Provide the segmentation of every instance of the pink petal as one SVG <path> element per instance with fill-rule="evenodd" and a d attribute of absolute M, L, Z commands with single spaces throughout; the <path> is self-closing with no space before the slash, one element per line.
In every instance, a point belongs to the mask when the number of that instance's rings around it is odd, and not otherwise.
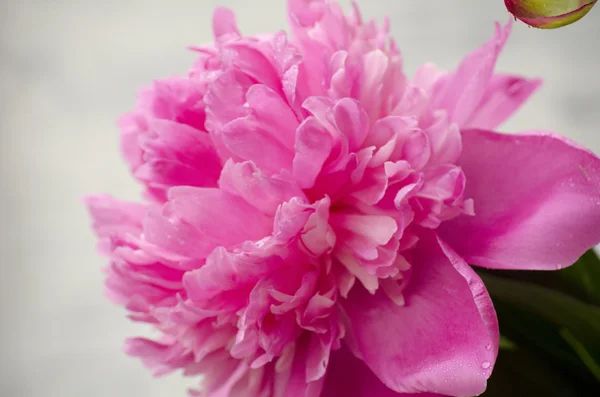
<path fill-rule="evenodd" d="M 405 292 L 406 306 L 398 306 L 381 291 L 372 295 L 362 288 L 354 287 L 344 306 L 349 317 L 358 352 L 377 377 L 390 388 L 401 393 L 430 392 L 453 396 L 470 396 L 480 394 L 484 391 L 496 357 L 499 333 L 492 303 L 481 280 L 464 261 L 442 243 L 438 243 L 434 237 L 430 236 L 419 243 L 412 258 L 413 272 Z"/>
<path fill-rule="evenodd" d="M 183 279 L 185 289 L 193 303 L 211 310 L 237 310 L 247 304 L 248 296 L 254 284 L 263 277 L 281 265 L 281 258 L 270 256 L 262 256 L 245 253 L 229 253 L 222 247 L 217 247 L 209 255 L 204 266 L 198 269 L 186 273 Z"/>
<path fill-rule="evenodd" d="M 274 35 L 271 45 L 275 66 L 279 71 L 282 77 L 282 89 L 287 100 L 290 105 L 298 115 L 304 114 L 300 106 L 308 96 L 322 91 L 320 82 L 316 79 L 312 78 L 312 71 L 308 72 L 307 64 L 302 61 L 310 56 L 303 56 L 297 47 L 288 41 L 287 35 L 282 31 Z"/>
<path fill-rule="evenodd" d="M 460 130 L 457 125 L 450 122 L 446 113 L 439 111 L 435 113 L 433 118 L 428 126 L 424 127 L 424 131 L 428 136 L 431 147 L 431 158 L 427 159 L 433 164 L 443 164 L 455 162 L 462 150 L 462 142 L 460 134 Z"/>
<path fill-rule="evenodd" d="M 207 117 L 206 122 L 206 127 L 208 131 L 216 130 L 231 121 L 245 116 L 249 113 L 248 108 L 243 105 L 246 103 L 246 95 L 249 89 L 253 84 L 252 80 L 242 72 L 234 70 L 229 70 L 219 75 L 209 84 L 209 88 L 204 97 L 206 108 Z"/>
<path fill-rule="evenodd" d="M 403 143 L 402 150 L 402 155 L 401 159 L 406 160 L 415 169 L 420 169 L 424 167 L 430 159 L 433 149 L 431 146 L 429 137 L 419 129 L 412 131 Z M 449 133 L 447 139 L 451 138 Z M 460 143 L 460 139 L 458 139 L 459 145 Z"/>
<path fill-rule="evenodd" d="M 221 354 L 217 354 L 218 359 L 211 358 L 208 360 L 203 360 L 200 364 L 208 373 L 205 379 L 202 383 L 202 392 L 201 396 L 206 397 L 229 397 L 233 395 L 240 395 L 235 391 L 243 379 L 248 375 L 249 370 L 247 362 L 235 360 Z"/>
<path fill-rule="evenodd" d="M 502 74 L 496 74 L 492 78 L 480 103 L 462 127 L 465 128 L 494 129 L 506 120 L 524 104 L 531 96 L 534 92 L 538 90 L 542 83 L 541 79 L 529 79 L 517 76 Z"/>
<path fill-rule="evenodd" d="M 386 75 L 390 61 L 387 55 L 382 51 L 378 49 L 365 54 L 363 60 L 363 70 L 360 77 L 360 101 L 369 107 L 369 115 L 372 121 L 378 118 L 379 106 L 382 100 L 386 100 L 388 96 L 382 96 L 382 91 L 387 88 L 385 84 L 393 84 L 385 80 Z"/>
<path fill-rule="evenodd" d="M 443 224 L 440 233 L 467 261 L 484 267 L 514 269 L 556 269 L 571 265 L 580 255 L 600 241 L 600 160 L 592 153 L 561 137 L 539 132 L 532 132 L 521 135 L 507 135 L 481 130 L 463 131 L 464 149 L 458 165 L 462 167 L 467 179 L 465 197 L 474 198 L 475 216 L 462 216 Z"/>
<path fill-rule="evenodd" d="M 250 87 L 246 96 L 248 105 L 253 111 L 255 117 L 265 125 L 270 127 L 271 135 L 281 143 L 285 147 L 289 149 L 293 149 L 295 141 L 295 131 L 299 124 L 295 115 L 286 102 L 282 99 L 281 95 L 265 85 L 258 84 Z"/>
<path fill-rule="evenodd" d="M 295 156 L 293 160 L 293 173 L 299 186 L 305 189 L 312 187 L 315 181 L 322 169 L 325 162 L 331 153 L 333 145 L 333 139 L 331 135 L 321 124 L 315 117 L 309 117 L 300 125 L 297 131 L 295 149 Z"/>
<path fill-rule="evenodd" d="M 134 113 L 129 113 L 119 118 L 117 124 L 120 131 L 120 149 L 123 157 L 131 169 L 136 169 L 143 161 L 143 151 L 139 146 L 139 139 L 146 127 L 146 122 L 141 115 Z"/>
<path fill-rule="evenodd" d="M 166 188 L 181 185 L 194 186 L 215 186 L 221 170 L 220 160 L 215 151 L 209 135 L 187 125 L 167 120 L 156 119 L 149 122 L 147 135 L 140 139 L 140 144 L 145 152 L 144 156 L 145 162 L 134 172 L 137 178 L 146 182 L 150 185 Z"/>
<path fill-rule="evenodd" d="M 217 7 L 213 13 L 213 35 L 217 41 L 225 37 L 233 35 L 234 36 L 239 36 L 240 34 L 239 30 L 238 30 L 234 13 L 230 10 L 226 8 L 221 7 Z"/>
<path fill-rule="evenodd" d="M 349 98 L 343 98 L 334 105 L 333 113 L 338 130 L 344 134 L 348 138 L 350 151 L 357 151 L 363 143 L 369 131 L 370 125 L 369 119 L 367 114 L 358 102 Z"/>
<path fill-rule="evenodd" d="M 289 12 L 292 25 L 298 25 L 302 27 L 310 26 L 316 23 L 322 17 L 325 4 L 325 0 L 287 0 Z"/>
<path fill-rule="evenodd" d="M 85 196 L 84 201 L 87 206 L 93 222 L 92 226 L 96 234 L 100 237 L 108 237 L 115 233 L 122 233 L 134 230 L 140 230 L 145 213 L 147 209 L 145 205 L 131 202 L 126 202 L 115 199 L 108 195 Z"/>
<path fill-rule="evenodd" d="M 124 349 L 127 354 L 136 357 L 140 357 L 146 367 L 153 370 L 154 376 L 159 376 L 167 374 L 173 371 L 186 366 L 193 362 L 193 357 L 191 353 L 185 354 L 183 346 L 177 342 L 167 343 L 160 343 L 144 338 L 131 338 L 126 341 Z"/>
<path fill-rule="evenodd" d="M 343 214 L 341 214 L 333 214 L 331 222 L 334 226 L 345 229 L 358 236 L 362 236 L 374 245 L 386 245 L 398 229 L 397 223 L 392 217 L 383 215 Z"/>
<path fill-rule="evenodd" d="M 300 242 L 307 253 L 313 256 L 320 256 L 330 252 L 335 245 L 336 240 L 336 236 L 329 223 L 330 199 L 326 197 L 313 204 L 314 208 L 314 212 L 308 218 L 302 232 L 300 238 Z"/>
<path fill-rule="evenodd" d="M 300 340 L 295 343 L 295 347 L 293 355 L 293 359 L 286 363 L 285 367 L 280 369 L 276 375 L 275 380 L 273 397 L 319 397 L 324 384 L 324 377 L 310 382 L 307 377 L 308 371 L 309 350 L 310 348 L 305 341 Z"/>
<path fill-rule="evenodd" d="M 373 125 L 366 140 L 363 144 L 364 147 L 375 146 L 377 150 L 370 162 L 370 166 L 376 167 L 391 159 L 395 153 L 397 158 L 402 153 L 398 153 L 406 140 L 416 139 L 412 136 L 417 133 L 417 122 L 414 118 L 408 117 L 389 116 L 378 120 Z"/>
<path fill-rule="evenodd" d="M 437 108 L 447 109 L 451 121 L 463 125 L 479 104 L 483 98 L 487 87 L 492 76 L 496 61 L 499 54 L 502 50 L 511 30 L 512 23 L 503 28 L 497 23 L 495 36 L 491 40 L 475 51 L 465 57 L 455 72 L 449 76 L 441 93 L 437 100 Z"/>
<path fill-rule="evenodd" d="M 270 174 L 276 173 L 283 169 L 291 169 L 296 128 L 299 124 L 293 112 L 277 93 L 267 86 L 258 84 L 250 86 L 245 94 L 237 91 L 246 89 L 242 78 L 233 73 L 221 76 L 217 83 L 213 84 L 206 98 L 209 109 L 211 132 L 218 135 L 227 149 L 240 159 L 253 161 L 261 170 Z M 243 100 L 239 95 L 244 95 Z M 223 125 L 222 129 L 217 126 Z"/>
<path fill-rule="evenodd" d="M 283 169 L 291 170 L 294 154 L 292 150 L 284 146 L 272 135 L 272 131 L 262 122 L 251 117 L 237 119 L 227 124 L 223 129 L 222 134 L 224 143 L 229 150 L 243 160 L 248 160 L 252 161 L 264 172 L 271 175 L 276 173 Z"/>
<path fill-rule="evenodd" d="M 248 295 L 258 281 L 268 275 L 272 275 L 278 269 L 287 269 L 291 280 L 292 271 L 304 271 L 300 264 L 306 264 L 307 257 L 297 252 L 290 252 L 289 241 L 298 238 L 304 246 L 323 247 L 332 236 L 326 232 L 318 233 L 328 226 L 322 212 L 327 212 L 330 203 L 326 198 L 312 205 L 306 205 L 295 198 L 281 205 L 275 217 L 275 225 L 272 236 L 255 242 L 249 242 L 234 250 L 229 251 L 221 246 L 214 249 L 206 259 L 206 263 L 201 268 L 186 273 L 183 280 L 188 296 L 196 304 L 212 310 L 224 310 L 224 308 L 232 308 L 236 310 L 248 304 Z M 256 233 L 252 226 L 244 225 L 239 227 L 247 230 L 240 233 Z M 204 240 L 193 240 L 197 247 Z M 310 226 L 309 231 L 303 228 Z M 318 241 L 319 235 L 323 241 Z"/>
<path fill-rule="evenodd" d="M 331 344 L 331 340 L 327 341 L 323 340 L 319 334 L 312 334 L 307 357 L 306 377 L 307 381 L 317 381 L 323 379 L 326 373 L 330 356 Z"/>
<path fill-rule="evenodd" d="M 362 360 L 357 359 L 347 348 L 343 347 L 336 351 L 332 352 L 323 391 L 320 397 L 425 397 L 441 397 L 441 396 L 429 393 L 408 394 L 398 393 L 389 388 L 382 383 Z"/>
<path fill-rule="evenodd" d="M 241 197 L 247 202 L 264 213 L 270 215 L 274 215 L 280 204 L 288 201 L 294 197 L 299 197 L 304 198 L 304 194 L 300 188 L 296 185 L 291 177 L 286 177 L 283 175 L 276 177 L 268 177 L 263 173 L 251 162 L 235 163 L 230 160 L 224 165 L 219 182 L 219 187 L 223 190 Z"/>
<path fill-rule="evenodd" d="M 169 200 L 160 212 L 149 212 L 144 223 L 144 232 L 145 238 L 149 243 L 166 248 L 174 253 L 195 258 L 205 258 L 216 246 L 230 246 L 241 243 L 247 240 L 257 240 L 269 234 L 272 228 L 269 218 L 247 203 L 241 198 L 218 189 L 187 187 L 174 187 L 169 192 Z"/>
<path fill-rule="evenodd" d="M 224 53 L 227 57 L 227 62 L 233 67 L 241 71 L 253 79 L 259 84 L 264 84 L 273 88 L 279 88 L 281 83 L 275 66 L 271 61 L 271 57 L 266 46 L 262 46 L 258 41 L 251 38 L 244 38 L 241 40 L 233 40 L 225 44 L 223 49 Z"/>
<path fill-rule="evenodd" d="M 288 0 L 289 12 L 289 17 L 292 36 L 290 40 L 298 47 L 303 55 L 302 63 L 296 66 L 291 67 L 286 73 L 286 79 L 289 83 L 293 81 L 295 86 L 297 81 L 304 82 L 305 88 L 309 88 L 313 95 L 318 95 L 323 91 L 322 82 L 326 76 L 327 62 L 330 56 L 329 50 L 325 45 L 312 38 L 311 29 L 313 24 L 317 23 L 323 16 L 323 10 L 325 7 L 324 0 Z"/>

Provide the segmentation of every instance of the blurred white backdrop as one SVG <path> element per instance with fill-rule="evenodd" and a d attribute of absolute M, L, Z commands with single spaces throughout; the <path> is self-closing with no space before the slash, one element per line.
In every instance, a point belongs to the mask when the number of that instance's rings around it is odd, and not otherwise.
<path fill-rule="evenodd" d="M 141 328 L 125 319 L 123 311 L 107 302 L 102 294 L 104 260 L 95 254 L 95 239 L 89 229 L 89 221 L 79 198 L 88 192 L 109 192 L 121 198 L 135 199 L 139 190 L 119 157 L 115 118 L 133 106 L 136 89 L 156 78 L 185 73 L 194 56 L 184 47 L 210 40 L 212 8 L 218 4 L 236 9 L 242 31 L 251 34 L 286 28 L 285 0 L 4 0 L 0 2 L 0 251 L 2 255 L 0 279 L 0 395 L 15 397 L 183 396 L 191 380 L 184 380 L 178 375 L 154 381 L 139 361 L 126 357 L 120 350 L 124 337 L 138 334 Z M 503 130 L 514 131 L 534 128 L 559 131 L 600 153 L 600 89 L 599 68 L 600 10 L 598 6 L 581 22 L 558 31 L 538 31 L 518 24 L 499 64 L 499 69 L 545 78 L 544 89 Z M 421 62 L 432 61 L 449 68 L 456 65 L 460 57 L 492 36 L 494 20 L 508 21 L 502 0 L 460 0 L 427 2 L 415 0 L 358 0 L 365 16 L 380 19 L 386 14 L 392 18 L 393 33 L 402 48 L 409 73 Z"/>

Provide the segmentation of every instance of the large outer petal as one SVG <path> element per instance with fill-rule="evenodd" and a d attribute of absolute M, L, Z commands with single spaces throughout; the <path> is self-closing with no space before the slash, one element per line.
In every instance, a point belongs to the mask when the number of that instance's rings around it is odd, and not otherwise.
<path fill-rule="evenodd" d="M 484 391 L 496 357 L 499 336 L 495 314 L 492 303 L 481 280 L 467 264 L 447 246 L 432 237 L 421 240 L 414 253 L 412 277 L 405 292 L 406 306 L 395 305 L 381 290 L 372 296 L 364 288 L 355 287 L 343 305 L 349 318 L 357 352 L 380 380 L 390 388 L 401 393 L 430 392 L 453 396 L 474 396 Z"/>
<path fill-rule="evenodd" d="M 438 395 L 427 393 L 410 394 L 398 393 L 384 385 L 373 373 L 366 364 L 356 357 L 346 348 L 343 347 L 337 351 L 332 352 L 324 388 L 320 397 L 429 397 L 442 397 Z"/>
<path fill-rule="evenodd" d="M 466 196 L 475 199 L 475 217 L 462 216 L 441 225 L 440 232 L 443 238 L 469 262 L 485 267 L 507 269 L 555 269 L 570 265 L 588 249 L 600 242 L 600 159 L 589 151 L 563 138 L 548 133 L 534 132 L 518 135 L 507 135 L 481 130 L 463 131 L 463 152 L 458 162 L 467 177 Z"/>

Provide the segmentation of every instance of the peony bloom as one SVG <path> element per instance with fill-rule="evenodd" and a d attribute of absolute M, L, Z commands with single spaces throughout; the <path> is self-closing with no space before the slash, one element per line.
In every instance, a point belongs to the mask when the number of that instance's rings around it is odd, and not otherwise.
<path fill-rule="evenodd" d="M 542 29 L 552 29 L 557 28 L 571 24 L 579 20 L 585 16 L 597 2 L 597 0 L 504 0 L 508 11 L 518 19 L 531 26 Z"/>
<path fill-rule="evenodd" d="M 231 11 L 217 8 L 213 19 L 214 44 L 195 48 L 199 58 L 186 76 L 160 80 L 140 94 L 137 108 L 120 121 L 123 154 L 135 178 L 145 186 L 145 203 L 123 202 L 105 195 L 87 198 L 101 251 L 110 258 L 106 285 L 111 298 L 126 307 L 132 320 L 151 324 L 163 335 L 159 339 L 134 338 L 127 341 L 125 349 L 159 375 L 176 370 L 201 379 L 201 397 L 345 397 L 430 396 L 471 396 L 483 393 L 497 357 L 499 333 L 495 312 L 483 283 L 467 263 L 491 268 L 552 270 L 567 266 L 600 240 L 600 161 L 593 153 L 555 134 L 536 131 L 511 136 L 491 131 L 512 114 L 538 87 L 541 81 L 492 72 L 512 26 L 496 27 L 495 37 L 465 58 L 453 72 L 444 72 L 427 63 L 411 79 L 403 73 L 401 55 L 389 34 L 389 25 L 362 21 L 356 6 L 346 16 L 337 4 L 323 0 L 288 0 L 291 31 L 253 37 L 241 36 Z"/>

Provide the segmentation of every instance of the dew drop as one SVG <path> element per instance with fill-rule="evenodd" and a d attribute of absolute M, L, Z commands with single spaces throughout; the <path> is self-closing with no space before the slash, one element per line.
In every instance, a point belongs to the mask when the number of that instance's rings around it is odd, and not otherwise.
<path fill-rule="evenodd" d="M 492 346 L 491 344 L 488 344 L 486 347 L 487 350 L 491 350 Z"/>
<path fill-rule="evenodd" d="M 483 369 L 487 369 L 490 368 L 491 364 L 490 362 L 486 361 L 482 363 L 481 366 Z"/>

